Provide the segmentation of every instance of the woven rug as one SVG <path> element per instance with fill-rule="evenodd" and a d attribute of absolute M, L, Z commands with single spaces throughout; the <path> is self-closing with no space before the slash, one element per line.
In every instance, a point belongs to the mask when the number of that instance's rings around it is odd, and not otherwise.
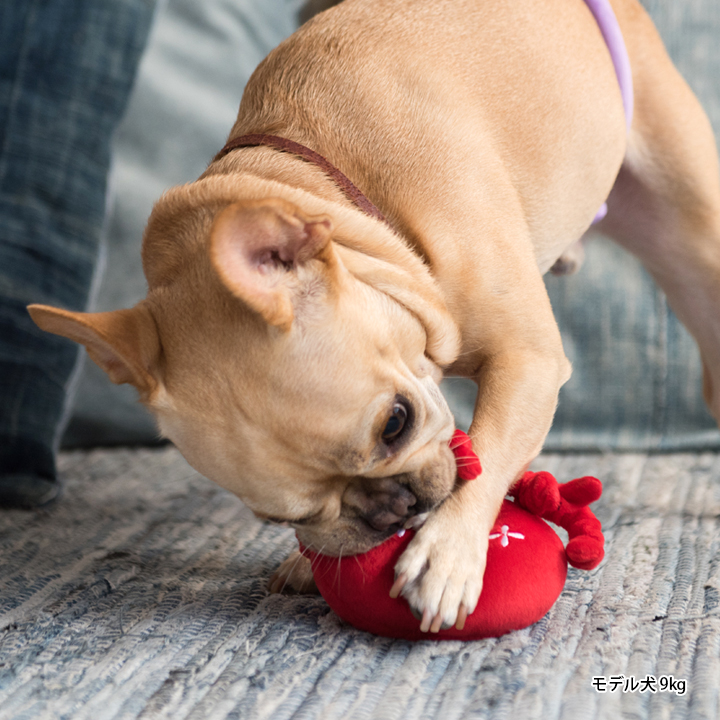
<path fill-rule="evenodd" d="M 588 573 L 571 569 L 564 592 L 546 617 L 532 627 L 495 639 L 472 642 L 403 642 L 374 637 L 343 624 L 318 597 L 268 595 L 265 586 L 270 573 L 294 547 L 292 531 L 259 523 L 240 501 L 193 472 L 173 448 L 99 451 L 63 453 L 60 467 L 67 483 L 63 501 L 48 511 L 0 513 L 0 719 L 156 718 L 206 720 L 225 718 L 415 720 L 469 718 L 718 718 L 720 665 L 720 454 L 543 456 L 535 465 L 565 480 L 592 473 L 604 480 L 604 497 L 594 506 L 607 534 L 607 556 L 599 568 Z"/>

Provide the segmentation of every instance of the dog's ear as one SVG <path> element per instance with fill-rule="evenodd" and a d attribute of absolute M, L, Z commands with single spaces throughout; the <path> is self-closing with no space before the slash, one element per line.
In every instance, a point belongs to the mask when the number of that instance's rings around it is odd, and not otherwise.
<path fill-rule="evenodd" d="M 332 257 L 329 247 L 332 223 L 326 216 L 307 217 L 291 203 L 278 199 L 267 199 L 260 201 L 236 202 L 223 209 L 214 221 L 210 237 L 210 255 L 213 266 L 228 289 L 257 312 L 270 324 L 285 330 L 291 327 L 293 319 L 292 291 L 297 287 L 298 274 L 311 260 L 320 259 L 330 262 Z"/>
<path fill-rule="evenodd" d="M 155 323 L 148 309 L 141 303 L 133 308 L 109 312 L 93 313 L 74 312 L 38 304 L 27 306 L 33 320 L 42 330 L 66 337 L 85 346 L 91 359 L 101 367 L 115 384 L 130 383 L 140 391 L 141 398 L 145 399 L 157 388 L 159 381 L 157 369 L 160 352 L 160 343 Z"/>

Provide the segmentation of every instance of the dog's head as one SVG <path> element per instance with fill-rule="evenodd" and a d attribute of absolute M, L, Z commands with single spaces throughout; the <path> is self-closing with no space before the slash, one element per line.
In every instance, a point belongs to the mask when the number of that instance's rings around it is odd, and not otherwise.
<path fill-rule="evenodd" d="M 329 554 L 360 553 L 381 542 L 416 514 L 425 513 L 444 500 L 455 485 L 455 466 L 448 442 L 454 429 L 452 416 L 438 388 L 440 365 L 453 361 L 457 346 L 457 334 L 425 267 L 388 229 L 356 212 L 330 205 L 332 214 L 304 211 L 288 199 L 237 198 L 238 193 L 213 178 L 169 192 L 155 207 L 146 234 L 142 256 L 150 290 L 146 299 L 132 309 L 90 315 L 31 305 L 31 316 L 41 328 L 79 341 L 115 383 L 131 382 L 157 419 L 160 428 L 198 471 L 240 496 L 259 517 L 294 525 L 303 544 Z M 359 244 L 357 234 L 375 235 Z"/>

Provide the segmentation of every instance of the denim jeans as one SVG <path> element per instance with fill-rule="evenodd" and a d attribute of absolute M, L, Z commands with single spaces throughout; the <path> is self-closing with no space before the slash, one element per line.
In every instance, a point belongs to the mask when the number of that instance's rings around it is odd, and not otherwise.
<path fill-rule="evenodd" d="M 25 306 L 36 301 L 76 310 L 85 309 L 97 259 L 99 238 L 103 222 L 112 133 L 123 112 L 153 16 L 154 0 L 4 0 L 0 5 L 0 475 L 28 473 L 50 478 L 55 476 L 54 456 L 69 382 L 78 356 L 78 347 L 69 341 L 39 331 L 30 320 Z"/>

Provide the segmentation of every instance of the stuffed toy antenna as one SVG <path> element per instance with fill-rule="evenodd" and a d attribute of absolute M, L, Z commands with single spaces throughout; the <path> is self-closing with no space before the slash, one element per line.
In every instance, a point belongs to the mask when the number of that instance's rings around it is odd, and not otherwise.
<path fill-rule="evenodd" d="M 599 522 L 587 505 L 601 496 L 601 482 L 594 477 L 582 477 L 561 485 L 547 472 L 526 472 L 510 489 L 514 502 L 505 499 L 490 535 L 483 589 L 476 609 L 468 618 L 462 631 L 452 628 L 433 633 L 423 633 L 407 602 L 402 597 L 391 599 L 389 593 L 394 581 L 394 566 L 413 536 L 413 531 L 401 532 L 366 553 L 340 559 L 302 550 L 311 560 L 316 583 L 322 595 L 338 616 L 358 628 L 382 636 L 415 640 L 471 640 L 498 636 L 527 626 L 542 618 L 555 602 L 564 587 L 568 563 L 585 571 L 596 567 L 604 556 L 604 540 Z M 469 482 L 482 470 L 469 438 L 457 430 L 450 444 L 455 454 L 459 479 Z M 568 530 L 569 541 L 566 549 L 556 533 L 542 517 Z"/>

